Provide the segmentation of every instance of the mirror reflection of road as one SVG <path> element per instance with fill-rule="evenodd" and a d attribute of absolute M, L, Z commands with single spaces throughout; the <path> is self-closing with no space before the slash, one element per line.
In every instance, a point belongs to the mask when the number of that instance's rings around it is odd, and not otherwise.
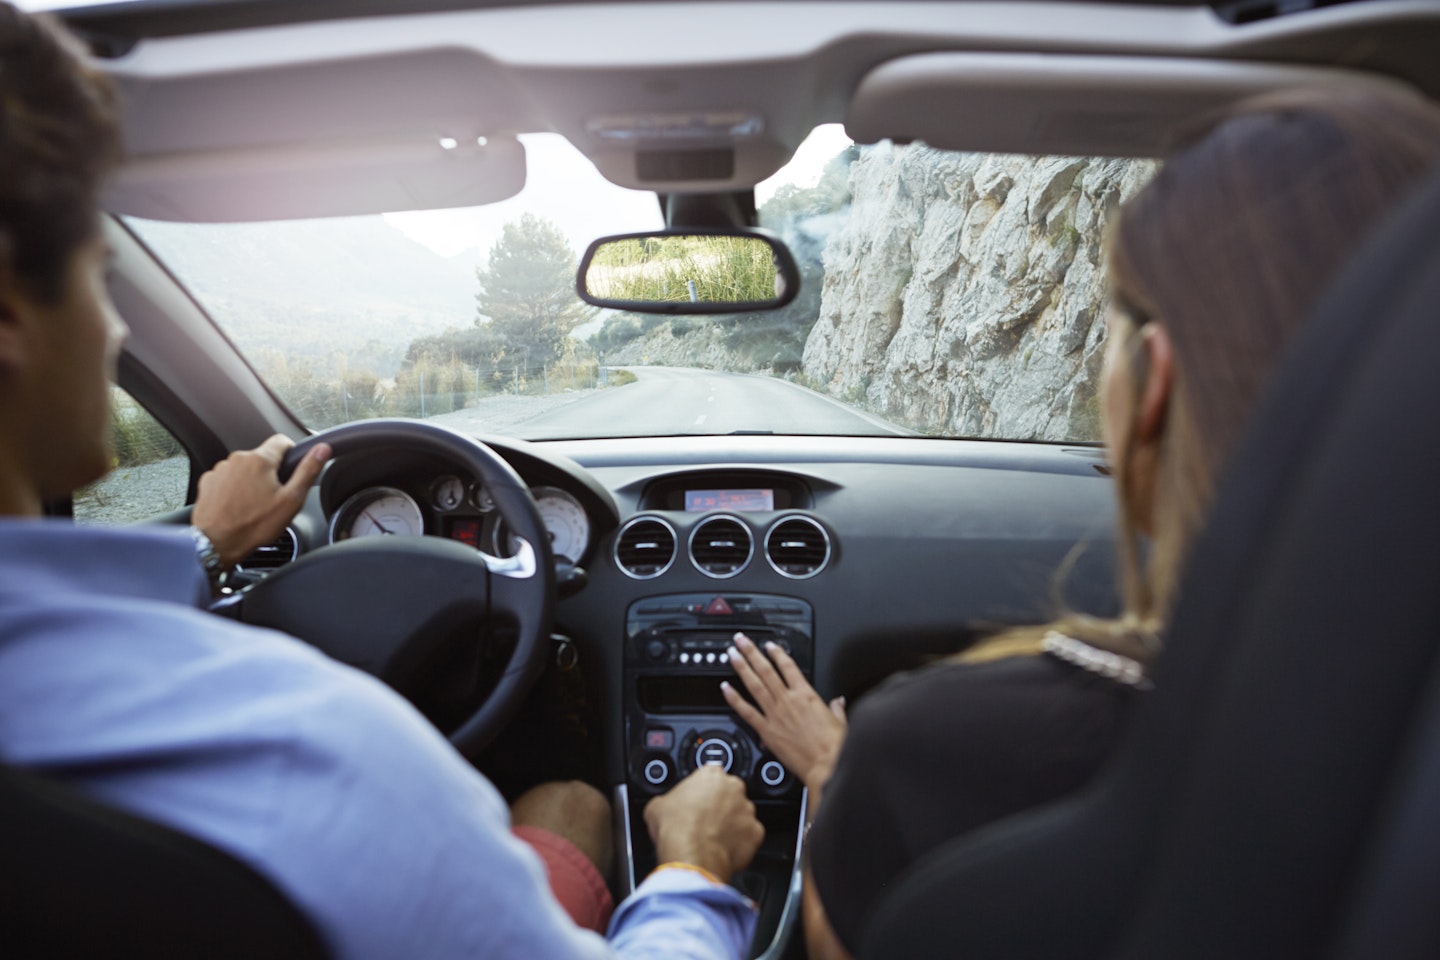
<path fill-rule="evenodd" d="M 912 433 L 793 383 L 761 375 L 738 374 L 697 369 L 641 366 L 628 368 L 637 378 L 635 383 L 588 392 L 571 401 L 506 424 L 486 421 L 486 403 L 438 418 L 453 428 L 483 433 L 504 433 L 536 440 L 584 437 L 771 432 L 779 434 L 908 435 Z M 514 396 L 512 404 L 528 399 Z"/>

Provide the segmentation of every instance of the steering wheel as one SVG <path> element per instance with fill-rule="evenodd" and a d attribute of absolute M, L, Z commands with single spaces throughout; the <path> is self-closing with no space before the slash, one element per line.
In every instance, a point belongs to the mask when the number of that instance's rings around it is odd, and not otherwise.
<path fill-rule="evenodd" d="M 217 603 L 214 609 L 248 623 L 280 629 L 399 689 L 457 628 L 505 614 L 516 623 L 519 638 L 486 700 L 448 735 L 453 745 L 467 756 L 476 756 L 505 726 L 544 669 L 557 583 L 548 534 L 527 486 L 509 464 L 484 443 L 438 425 L 418 421 L 380 419 L 348 423 L 314 435 L 290 449 L 279 468 L 282 483 L 316 444 L 330 443 L 335 457 L 399 447 L 443 456 L 477 477 L 490 494 L 517 547 L 512 557 L 495 557 L 458 542 L 436 537 L 367 537 L 350 539 L 313 551 L 255 584 Z"/>

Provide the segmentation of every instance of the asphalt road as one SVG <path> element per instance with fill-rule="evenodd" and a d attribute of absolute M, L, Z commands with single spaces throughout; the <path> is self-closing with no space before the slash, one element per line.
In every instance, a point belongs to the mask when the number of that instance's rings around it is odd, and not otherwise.
<path fill-rule="evenodd" d="M 532 439 L 554 439 L 593 436 L 716 434 L 739 432 L 847 435 L 914 435 L 908 431 L 798 385 L 762 375 L 737 374 L 689 368 L 632 367 L 636 382 L 622 386 L 582 392 L 571 401 L 557 404 L 557 397 L 536 397 L 534 416 L 525 416 L 524 397 L 506 398 L 516 409 L 507 411 L 507 423 L 501 424 L 486 416 L 486 403 L 434 419 L 463 431 L 502 433 Z"/>

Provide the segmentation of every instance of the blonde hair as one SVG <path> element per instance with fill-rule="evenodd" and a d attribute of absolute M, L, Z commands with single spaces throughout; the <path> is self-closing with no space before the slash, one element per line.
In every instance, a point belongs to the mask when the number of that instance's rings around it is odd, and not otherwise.
<path fill-rule="evenodd" d="M 968 663 L 1039 650 L 1042 635 L 1052 629 L 1148 663 L 1174 603 L 1190 548 L 1206 520 L 1218 481 L 1278 361 L 1332 279 L 1372 226 L 1440 162 L 1440 110 L 1420 97 L 1387 91 L 1325 92 L 1298 90 L 1254 98 L 1196 128 L 1153 180 L 1122 208 L 1109 233 L 1108 261 L 1119 336 L 1138 341 L 1145 324 L 1163 324 L 1174 347 L 1174 378 L 1159 449 L 1147 551 L 1127 470 L 1116 470 L 1119 575 L 1123 614 L 1114 620 L 1069 614 L 1053 624 L 1009 630 L 959 655 Z M 1125 350 L 1137 394 L 1144 384 L 1143 351 Z M 1111 438 L 1113 461 L 1127 463 L 1133 437 Z"/>

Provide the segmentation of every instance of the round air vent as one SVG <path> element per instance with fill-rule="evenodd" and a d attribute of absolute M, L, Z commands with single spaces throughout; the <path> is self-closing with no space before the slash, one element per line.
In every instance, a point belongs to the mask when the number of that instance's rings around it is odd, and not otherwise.
<path fill-rule="evenodd" d="M 286 527 L 274 541 L 260 546 L 237 564 L 238 569 L 266 573 L 290 563 L 298 557 L 299 547 L 298 536 L 292 528 Z"/>
<path fill-rule="evenodd" d="M 804 579 L 815 575 L 825 568 L 831 556 L 830 539 L 824 528 L 812 518 L 803 516 L 791 516 L 779 520 L 770 527 L 765 540 L 765 552 L 770 565 L 783 576 L 795 579 Z"/>
<path fill-rule="evenodd" d="M 749 528 L 737 518 L 726 515 L 716 515 L 700 521 L 691 532 L 689 544 L 692 563 L 703 573 L 714 578 L 728 578 L 736 575 L 747 565 L 753 552 L 753 542 Z"/>
<path fill-rule="evenodd" d="M 632 519 L 621 528 L 615 542 L 614 560 L 623 572 L 635 579 L 652 579 L 659 576 L 669 569 L 674 560 L 676 552 L 676 537 L 674 529 L 669 523 L 659 518 L 642 516 Z"/>

